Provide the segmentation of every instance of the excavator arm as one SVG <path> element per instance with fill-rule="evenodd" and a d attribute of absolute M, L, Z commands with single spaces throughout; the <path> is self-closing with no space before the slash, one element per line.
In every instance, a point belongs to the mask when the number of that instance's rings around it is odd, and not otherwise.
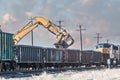
<path fill-rule="evenodd" d="M 14 39 L 15 45 L 18 44 L 19 41 L 26 35 L 34 29 L 40 25 L 41 25 L 45 28 L 52 33 L 58 37 L 55 39 L 57 39 L 55 44 L 53 44 L 57 47 L 55 48 L 66 48 L 70 46 L 74 43 L 74 41 L 70 34 L 67 33 L 66 30 L 61 29 L 60 31 L 57 26 L 50 21 L 43 17 L 37 17 L 39 16 L 33 18 L 34 22 L 32 25 L 31 22 L 29 22 L 20 30 L 14 35 Z"/>

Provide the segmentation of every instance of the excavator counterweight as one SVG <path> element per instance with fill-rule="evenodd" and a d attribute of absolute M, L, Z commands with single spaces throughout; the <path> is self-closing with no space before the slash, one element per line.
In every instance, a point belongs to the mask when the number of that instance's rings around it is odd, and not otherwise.
<path fill-rule="evenodd" d="M 32 25 L 29 21 L 21 30 L 20 30 L 14 35 L 14 39 L 15 45 L 18 44 L 19 41 L 26 35 L 34 29 L 38 27 L 40 25 L 41 25 L 45 28 L 52 33 L 57 36 L 56 41 L 56 43 L 54 44 L 56 48 L 67 48 L 73 44 L 74 42 L 74 41 L 70 34 L 67 33 L 66 30 L 63 29 L 59 30 L 59 28 L 57 26 L 47 19 L 43 17 L 42 17 L 37 16 L 33 18 L 34 22 Z"/>

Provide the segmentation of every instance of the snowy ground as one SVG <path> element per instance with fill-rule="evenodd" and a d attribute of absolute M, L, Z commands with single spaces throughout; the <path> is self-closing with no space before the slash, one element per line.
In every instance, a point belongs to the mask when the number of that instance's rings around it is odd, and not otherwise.
<path fill-rule="evenodd" d="M 120 80 L 120 68 L 116 69 L 108 69 L 96 70 L 82 71 L 71 71 L 56 73 L 50 73 L 44 72 L 36 76 L 37 75 L 32 75 L 28 77 L 21 77 L 13 78 L 7 77 L 9 78 L 5 77 L 0 77 L 0 80 Z"/>

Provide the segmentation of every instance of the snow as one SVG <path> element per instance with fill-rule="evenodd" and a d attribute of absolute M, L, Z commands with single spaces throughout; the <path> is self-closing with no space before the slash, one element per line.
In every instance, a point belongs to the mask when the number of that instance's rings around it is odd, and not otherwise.
<path fill-rule="evenodd" d="M 70 70 L 65 72 L 53 73 L 42 72 L 41 74 L 37 75 L 32 75 L 28 77 L 14 78 L 12 78 L 8 77 L 10 78 L 0 77 L 0 80 L 120 80 L 120 68 L 117 69 L 107 69 L 95 70 L 77 71 L 73 70 L 75 71 Z"/>

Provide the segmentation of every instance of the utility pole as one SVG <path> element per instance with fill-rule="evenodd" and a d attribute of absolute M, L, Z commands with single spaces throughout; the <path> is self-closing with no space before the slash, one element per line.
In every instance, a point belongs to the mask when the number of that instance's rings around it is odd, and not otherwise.
<path fill-rule="evenodd" d="M 57 20 L 59 21 L 55 21 L 58 22 L 58 26 L 56 26 L 60 29 L 58 30 L 62 30 L 62 22 L 65 22 L 61 20 Z M 62 43 L 64 42 L 59 42 L 61 43 L 54 46 L 56 46 L 62 48 L 64 47 L 60 44 Z"/>
<path fill-rule="evenodd" d="M 0 32 L 2 32 L 1 25 L 0 26 Z"/>
<path fill-rule="evenodd" d="M 107 41 L 107 45 L 109 41 L 109 40 L 108 38 Z"/>
<path fill-rule="evenodd" d="M 59 27 L 60 30 L 62 26 L 62 22 L 65 22 L 61 20 L 57 21 L 55 21 L 59 23 L 58 27 Z"/>
<path fill-rule="evenodd" d="M 94 38 L 97 38 L 97 44 L 99 44 L 99 39 L 103 37 L 100 37 L 100 33 L 96 33 L 97 36 Z"/>
<path fill-rule="evenodd" d="M 31 32 L 31 37 L 32 45 L 33 47 L 33 29 Z M 32 15 L 30 19 L 31 25 L 33 24 L 33 20 Z"/>
<path fill-rule="evenodd" d="M 82 29 L 82 27 L 83 26 L 79 25 L 79 29 L 76 30 L 79 31 L 80 37 L 80 50 L 82 51 L 83 50 L 82 39 L 82 31 L 87 29 Z"/>
<path fill-rule="evenodd" d="M 79 25 L 79 29 L 76 30 L 79 31 L 80 37 L 80 62 L 81 60 L 81 55 L 83 50 L 82 39 L 82 31 L 87 29 L 82 29 L 81 25 Z"/>

